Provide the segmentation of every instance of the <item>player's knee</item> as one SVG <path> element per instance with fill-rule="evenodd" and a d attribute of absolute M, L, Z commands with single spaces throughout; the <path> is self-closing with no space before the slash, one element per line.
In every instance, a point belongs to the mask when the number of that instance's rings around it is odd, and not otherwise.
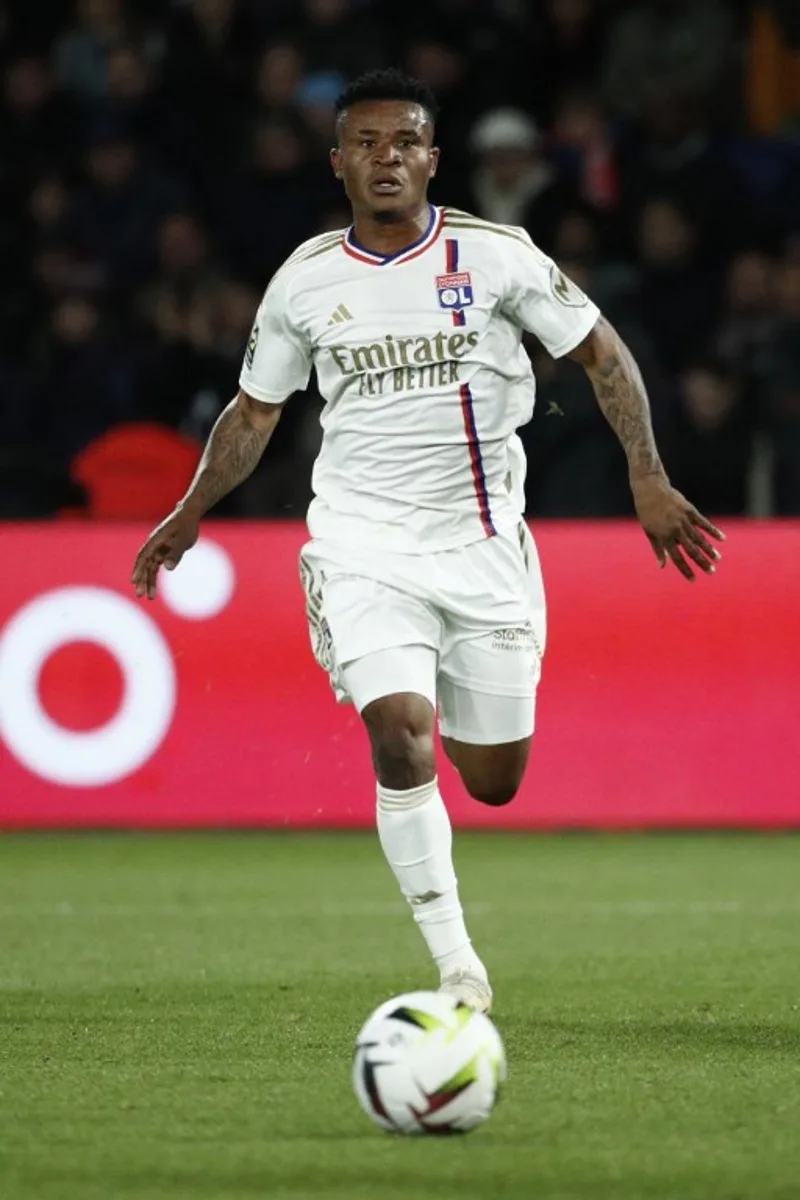
<path fill-rule="evenodd" d="M 386 787 L 400 789 L 419 786 L 433 778 L 435 771 L 434 744 L 432 735 L 427 731 L 420 730 L 409 724 L 399 723 L 383 730 L 380 738 L 373 742 L 375 763 L 379 779 Z"/>
<path fill-rule="evenodd" d="M 379 701 L 364 708 L 362 715 L 371 739 L 375 768 L 379 781 L 386 787 L 400 790 L 416 787 L 430 781 L 435 776 L 435 756 L 432 709 L 422 700 L 422 707 L 415 705 L 401 707 Z"/>
<path fill-rule="evenodd" d="M 520 781 L 514 779 L 482 780 L 473 781 L 465 780 L 465 785 L 471 797 L 481 803 L 494 807 L 501 807 L 510 803 L 515 797 L 518 791 Z"/>

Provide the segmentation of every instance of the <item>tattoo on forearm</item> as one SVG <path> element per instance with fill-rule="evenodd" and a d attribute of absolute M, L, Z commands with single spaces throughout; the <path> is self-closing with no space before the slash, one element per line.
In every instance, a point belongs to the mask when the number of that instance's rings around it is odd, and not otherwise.
<path fill-rule="evenodd" d="M 663 470 L 655 441 L 646 389 L 639 369 L 624 343 L 614 334 L 614 344 L 600 360 L 587 368 L 600 408 L 617 436 L 627 456 L 630 473 L 637 475 L 653 474 Z"/>
<path fill-rule="evenodd" d="M 270 432 L 253 426 L 233 401 L 220 415 L 213 428 L 193 481 L 185 499 L 202 507 L 204 513 L 247 478 L 256 467 L 269 440 Z"/>

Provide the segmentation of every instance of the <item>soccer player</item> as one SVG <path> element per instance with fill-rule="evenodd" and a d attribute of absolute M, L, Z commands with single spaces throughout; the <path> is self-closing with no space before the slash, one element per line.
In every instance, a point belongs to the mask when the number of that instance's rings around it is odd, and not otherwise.
<path fill-rule="evenodd" d="M 440 156 L 434 144 L 435 101 L 424 85 L 395 71 L 378 71 L 355 81 L 338 100 L 337 143 L 330 160 L 353 208 L 350 229 L 326 233 L 300 245 L 271 280 L 258 311 L 235 398 L 218 418 L 189 491 L 139 551 L 132 575 L 137 595 L 154 598 L 159 567 L 174 568 L 197 537 L 200 517 L 255 469 L 289 395 L 306 387 L 313 366 L 326 404 L 301 567 L 313 649 L 340 699 L 353 701 L 369 734 L 377 784 L 377 822 L 380 844 L 439 970 L 441 988 L 477 1010 L 488 1011 L 493 997 L 486 970 L 467 934 L 452 859 L 452 828 L 437 785 L 433 730 L 437 712 L 444 748 L 472 797 L 487 805 L 506 805 L 515 795 L 526 767 L 534 724 L 534 702 L 545 643 L 545 599 L 536 549 L 522 519 L 525 460 L 516 429 L 532 417 L 535 384 L 521 334 L 531 330 L 554 357 L 569 355 L 585 368 L 602 410 L 625 450 L 636 513 L 661 565 L 671 562 L 690 581 L 695 567 L 713 573 L 721 533 L 670 485 L 658 455 L 642 378 L 628 350 L 597 308 L 519 228 L 496 225 L 460 211 L 431 205 L 426 193 Z"/>

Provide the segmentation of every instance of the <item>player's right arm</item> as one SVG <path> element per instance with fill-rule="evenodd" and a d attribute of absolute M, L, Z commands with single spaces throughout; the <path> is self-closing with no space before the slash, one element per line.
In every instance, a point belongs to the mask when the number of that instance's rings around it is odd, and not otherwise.
<path fill-rule="evenodd" d="M 279 271 L 267 290 L 258 311 L 244 359 L 236 398 L 227 406 L 215 423 L 190 488 L 171 514 L 155 529 L 137 555 L 131 578 L 138 596 L 155 597 L 158 568 L 173 569 L 198 537 L 200 518 L 218 501 L 246 479 L 256 467 L 278 421 L 283 404 L 293 392 L 306 388 L 312 365 L 311 350 L 291 314 L 290 272 Z"/>
<path fill-rule="evenodd" d="M 223 410 L 213 428 L 191 485 L 172 513 L 155 529 L 137 555 L 132 576 L 137 596 L 155 597 L 157 572 L 162 565 L 171 571 L 179 563 L 183 555 L 197 541 L 200 519 L 210 508 L 247 478 L 256 467 L 280 418 L 282 405 L 256 400 L 240 389 L 235 399 Z"/>

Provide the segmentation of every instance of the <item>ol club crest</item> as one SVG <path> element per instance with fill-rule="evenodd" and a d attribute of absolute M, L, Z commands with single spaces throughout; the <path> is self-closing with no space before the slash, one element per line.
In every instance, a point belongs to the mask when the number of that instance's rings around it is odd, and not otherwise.
<path fill-rule="evenodd" d="M 459 310 L 473 305 L 473 293 L 471 281 L 471 276 L 469 272 L 454 272 L 454 273 L 436 276 L 436 286 L 440 307 L 449 310 Z"/>

